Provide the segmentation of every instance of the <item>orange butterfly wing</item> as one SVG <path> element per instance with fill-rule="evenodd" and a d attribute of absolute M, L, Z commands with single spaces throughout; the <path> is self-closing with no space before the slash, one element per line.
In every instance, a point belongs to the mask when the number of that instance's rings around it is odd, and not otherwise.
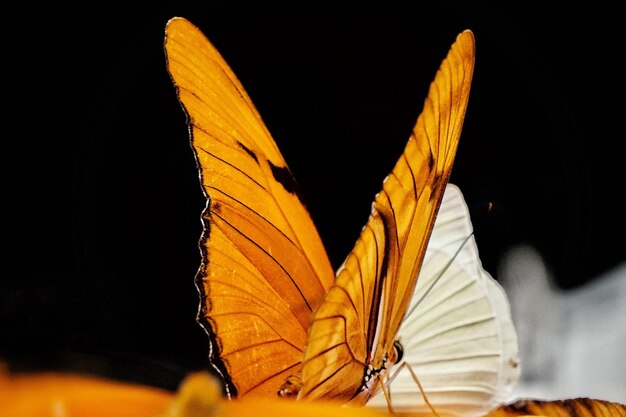
<path fill-rule="evenodd" d="M 211 362 L 225 380 L 227 393 L 232 396 L 249 394 L 274 395 L 285 377 L 299 370 L 311 317 L 334 280 L 334 273 L 315 226 L 295 190 L 295 184 L 287 165 L 250 99 L 232 71 L 218 52 L 198 28 L 182 17 L 169 20 L 166 28 L 165 47 L 167 67 L 187 116 L 191 139 L 207 204 L 202 216 L 204 231 L 200 244 L 203 258 L 196 280 L 202 299 L 199 319 L 212 340 Z"/>
<path fill-rule="evenodd" d="M 402 155 L 391 173 L 383 183 L 383 190 L 375 197 L 370 218 L 354 248 L 340 269 L 335 283 L 314 316 L 304 357 L 301 378 L 302 385 L 298 398 L 328 398 L 365 404 L 375 387 L 376 374 L 393 361 L 395 338 L 411 298 L 437 212 L 452 168 L 468 100 L 474 64 L 474 36 L 469 30 L 458 36 L 431 85 L 425 105 Z"/>

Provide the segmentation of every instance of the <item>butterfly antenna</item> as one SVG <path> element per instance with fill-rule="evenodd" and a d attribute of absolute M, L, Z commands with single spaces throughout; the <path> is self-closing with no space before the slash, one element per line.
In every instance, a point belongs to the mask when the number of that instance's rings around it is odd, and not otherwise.
<path fill-rule="evenodd" d="M 435 279 L 424 293 L 419 299 L 411 308 L 408 312 L 406 316 L 410 316 L 421 303 L 439 281 L 445 273 L 456 258 L 464 246 L 473 235 L 475 233 L 472 231 L 464 240 L 459 247 L 452 257 L 446 264 L 439 273 Z"/>

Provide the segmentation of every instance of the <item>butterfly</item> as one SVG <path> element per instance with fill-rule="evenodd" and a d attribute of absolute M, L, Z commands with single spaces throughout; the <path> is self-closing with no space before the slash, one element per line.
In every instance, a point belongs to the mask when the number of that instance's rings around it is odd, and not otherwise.
<path fill-rule="evenodd" d="M 501 406 L 489 413 L 487 417 L 506 417 L 529 416 L 558 417 L 626 417 L 626 405 L 624 404 L 599 399 L 583 398 L 570 398 L 562 400 L 521 400 Z"/>
<path fill-rule="evenodd" d="M 229 397 L 285 395 L 303 399 L 327 399 L 363 405 L 376 389 L 388 369 L 397 359 L 396 336 L 411 300 L 427 246 L 451 171 L 467 106 L 474 65 L 475 45 L 472 31 L 460 32 L 437 73 L 403 153 L 372 203 L 371 214 L 352 251 L 335 275 L 318 233 L 298 191 L 289 168 L 246 91 L 218 51 L 195 25 L 181 17 L 168 20 L 164 45 L 167 68 L 187 117 L 190 137 L 207 203 L 202 215 L 203 231 L 200 241 L 202 260 L 196 278 L 201 300 L 198 319 L 211 339 L 210 361 L 224 383 L 224 390 Z"/>

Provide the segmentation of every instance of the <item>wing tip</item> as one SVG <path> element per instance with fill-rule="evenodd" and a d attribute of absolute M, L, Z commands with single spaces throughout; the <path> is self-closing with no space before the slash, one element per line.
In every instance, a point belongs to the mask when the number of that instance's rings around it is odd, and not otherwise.
<path fill-rule="evenodd" d="M 468 28 L 469 29 L 465 29 L 458 34 L 456 39 L 457 43 L 458 41 L 467 42 L 473 44 L 475 44 L 475 36 L 473 31 L 472 30 Z"/>
<path fill-rule="evenodd" d="M 206 37 L 196 25 L 186 18 L 179 16 L 174 16 L 167 20 L 165 27 L 165 36 L 166 42 L 172 38 Z"/>
<path fill-rule="evenodd" d="M 172 26 L 174 25 L 178 25 L 183 24 L 192 25 L 190 21 L 183 17 L 177 16 L 175 16 L 171 18 L 166 22 L 166 30 Z"/>
<path fill-rule="evenodd" d="M 452 48 L 458 50 L 465 60 L 473 61 L 475 53 L 476 46 L 475 37 L 473 31 L 469 29 L 466 29 L 458 34 Z"/>

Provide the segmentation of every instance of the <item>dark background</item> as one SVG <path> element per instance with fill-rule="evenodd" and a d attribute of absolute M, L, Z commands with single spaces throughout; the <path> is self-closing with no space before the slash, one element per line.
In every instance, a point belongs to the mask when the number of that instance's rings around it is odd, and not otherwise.
<path fill-rule="evenodd" d="M 553 11 L 528 2 L 519 7 L 479 2 L 471 6 L 447 2 L 407 8 L 358 7 L 348 13 L 319 5 L 290 9 L 206 1 L 178 2 L 135 10 L 114 2 L 96 2 L 76 8 L 59 5 L 5 8 L 2 25 L 3 211 L 4 270 L 0 279 L 0 356 L 19 369 L 78 369 L 173 389 L 187 371 L 207 367 L 208 341 L 195 320 L 198 301 L 193 279 L 201 258 L 196 244 L 201 231 L 200 216 L 204 203 L 181 109 L 165 67 L 163 41 L 166 19 L 177 15 L 187 17 L 204 31 L 225 57 L 253 99 L 295 175 L 335 267 L 350 250 L 369 212 L 371 200 L 402 150 L 435 72 L 457 33 L 467 28 L 474 30 L 477 45 L 476 68 L 465 125 L 451 180 L 460 186 L 469 204 L 484 267 L 496 277 L 501 256 L 512 246 L 524 242 L 538 249 L 562 289 L 576 288 L 624 262 L 623 147 L 624 133 L 623 18 L 612 4 L 597 1 Z"/>

